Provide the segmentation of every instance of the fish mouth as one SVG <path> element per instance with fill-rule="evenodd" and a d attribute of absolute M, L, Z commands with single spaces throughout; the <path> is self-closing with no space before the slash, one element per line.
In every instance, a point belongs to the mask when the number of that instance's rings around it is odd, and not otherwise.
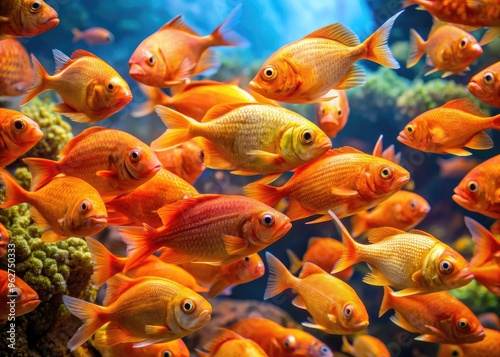
<path fill-rule="evenodd" d="M 406 184 L 410 179 L 409 175 L 402 177 L 397 180 L 395 184 L 396 184 L 396 186 L 402 185 L 400 186 L 402 186 Z"/>
<path fill-rule="evenodd" d="M 57 16 L 58 16 L 57 13 L 55 15 L 56 17 L 50 19 L 43 24 L 43 27 L 49 29 L 51 29 L 55 27 L 59 24 L 60 20 Z"/>
<path fill-rule="evenodd" d="M 259 93 L 263 92 L 263 90 L 261 86 L 252 80 L 249 84 L 249 87 L 253 90 Z"/>
<path fill-rule="evenodd" d="M 470 206 L 471 202 L 470 201 L 459 194 L 456 193 L 456 190 L 454 195 L 451 196 L 454 202 L 463 207 L 467 207 Z"/>
<path fill-rule="evenodd" d="M 406 145 L 410 146 L 411 142 L 411 141 L 404 130 L 402 130 L 399 134 L 397 138 L 398 141 Z"/>
<path fill-rule="evenodd" d="M 467 87 L 470 93 L 474 95 L 476 97 L 480 99 L 483 99 L 487 97 L 487 95 L 478 83 L 472 81 L 468 83 Z"/>
<path fill-rule="evenodd" d="M 363 321 L 365 322 L 361 322 L 354 325 L 354 328 L 359 329 L 365 329 L 369 324 L 369 322 L 367 321 Z"/>
<path fill-rule="evenodd" d="M 197 318 L 200 323 L 201 324 L 205 325 L 206 324 L 211 320 L 211 315 L 212 311 L 208 309 L 204 309 L 206 310 L 201 311 Z"/>
<path fill-rule="evenodd" d="M 426 213 L 430 212 L 431 208 L 430 205 L 426 204 L 428 205 L 422 205 L 419 211 L 421 212 L 419 213 Z"/>
<path fill-rule="evenodd" d="M 137 77 L 141 78 L 146 76 L 146 72 L 144 70 L 139 64 L 135 63 L 129 63 L 130 66 L 129 73 L 132 78 Z"/>
<path fill-rule="evenodd" d="M 475 43 L 472 47 L 471 49 L 473 53 L 477 54 L 479 55 L 483 53 L 483 50 L 480 44 L 479 43 Z"/>
<path fill-rule="evenodd" d="M 484 330 L 480 330 L 468 337 L 464 340 L 464 343 L 473 343 L 482 341 L 485 337 L 485 333 Z"/>
<path fill-rule="evenodd" d="M 259 262 L 255 270 L 255 275 L 258 276 L 263 276 L 265 272 L 265 267 L 263 263 L 264 262 Z"/>
<path fill-rule="evenodd" d="M 291 228 L 292 227 L 292 223 L 289 221 L 288 221 L 279 229 L 278 230 L 276 235 L 281 236 L 285 235 Z"/>
<path fill-rule="evenodd" d="M 108 217 L 106 216 L 96 216 L 91 218 L 92 225 L 96 227 L 105 226 L 107 225 L 107 221 Z"/>

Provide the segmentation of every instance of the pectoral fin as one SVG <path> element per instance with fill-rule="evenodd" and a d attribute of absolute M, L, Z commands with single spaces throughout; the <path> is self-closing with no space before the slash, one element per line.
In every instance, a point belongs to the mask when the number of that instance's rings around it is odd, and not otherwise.
<path fill-rule="evenodd" d="M 393 282 L 391 281 L 377 269 L 372 267 L 372 271 L 364 276 L 362 280 L 362 281 L 366 283 L 367 284 L 377 286 L 388 286 L 393 285 Z"/>
<path fill-rule="evenodd" d="M 307 322 L 302 322 L 302 325 L 309 328 L 316 329 L 327 332 L 328 330 L 328 329 L 324 327 L 313 323 Z"/>
<path fill-rule="evenodd" d="M 242 238 L 224 234 L 222 237 L 225 247 L 227 254 L 231 255 L 240 254 L 244 254 L 244 250 L 248 247 L 248 242 L 247 240 Z"/>
<path fill-rule="evenodd" d="M 148 335 L 152 335 L 165 334 L 171 330 L 166 326 L 165 326 L 145 325 L 145 333 Z"/>
<path fill-rule="evenodd" d="M 253 156 L 264 162 L 269 165 L 275 165 L 284 163 L 284 159 L 281 155 L 260 150 L 251 150 L 246 153 L 246 154 L 250 156 Z"/>
<path fill-rule="evenodd" d="M 472 153 L 464 149 L 460 148 L 449 148 L 444 150 L 446 153 L 458 156 L 468 156 L 472 155 Z"/>
<path fill-rule="evenodd" d="M 117 175 L 116 171 L 112 170 L 101 170 L 96 172 L 96 175 L 103 178 L 113 178 L 117 177 Z"/>
<path fill-rule="evenodd" d="M 390 320 L 398 326 L 410 332 L 418 333 L 419 331 L 404 318 L 400 313 L 396 311 L 395 315 L 390 317 Z"/>
<path fill-rule="evenodd" d="M 298 295 L 292 300 L 292 304 L 297 307 L 303 309 L 307 309 L 306 306 L 304 299 L 299 295 Z"/>

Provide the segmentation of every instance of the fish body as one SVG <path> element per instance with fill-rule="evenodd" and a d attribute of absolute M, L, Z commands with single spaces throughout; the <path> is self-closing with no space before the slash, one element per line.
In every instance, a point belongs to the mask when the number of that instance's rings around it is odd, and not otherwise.
<path fill-rule="evenodd" d="M 19 277 L 14 274 L 10 274 L 4 270 L 0 270 L 0 323 L 7 321 L 11 321 L 10 316 L 11 310 L 14 306 L 14 315 L 17 317 L 33 311 L 40 303 L 38 295 L 30 286 Z"/>
<path fill-rule="evenodd" d="M 493 147 L 493 141 L 484 131 L 490 129 L 500 130 L 500 115 L 492 117 L 487 117 L 476 104 L 466 98 L 462 98 L 450 101 L 438 108 L 432 109 L 418 116 L 404 127 L 406 128 L 399 133 L 397 140 L 408 146 L 421 151 L 444 154 L 450 154 L 460 156 L 467 156 L 472 154 L 463 147 L 474 149 L 481 150 L 489 149 Z M 458 121 L 461 125 L 456 125 Z"/>
<path fill-rule="evenodd" d="M 462 157 L 458 156 L 449 159 L 437 158 L 436 161 L 440 168 L 440 176 L 443 178 L 455 178 L 462 177 L 480 163 L 478 160 L 470 158 Z"/>
<path fill-rule="evenodd" d="M 155 152 L 163 167 L 186 181 L 190 184 L 193 185 L 196 181 L 206 169 L 204 162 L 204 154 L 202 148 L 193 141 L 195 140 L 184 142 L 184 143 L 177 147 L 162 151 Z"/>
<path fill-rule="evenodd" d="M 38 35 L 47 31 L 57 26 L 59 22 L 58 15 L 56 11 L 42 0 L 2 0 L 0 7 L 0 35 L 9 35 L 19 37 L 30 37 Z"/>
<path fill-rule="evenodd" d="M 220 329 L 219 333 L 216 337 L 203 347 L 208 353 L 203 352 L 198 350 L 197 352 L 199 357 L 268 357 L 265 351 L 258 344 L 251 340 L 245 338 L 230 330 L 224 329 Z"/>
<path fill-rule="evenodd" d="M 0 39 L 0 96 L 18 96 L 25 93 L 32 85 L 34 77 L 29 55 L 23 45 L 17 40 L 13 38 Z"/>
<path fill-rule="evenodd" d="M 457 345 L 441 344 L 437 356 L 438 357 L 488 357 L 495 356 L 498 352 L 500 348 L 500 331 L 486 328 L 484 330 L 486 337 L 482 341 L 472 344 L 463 344 Z"/>
<path fill-rule="evenodd" d="M 10 238 L 10 234 L 8 231 L 2 223 L 0 223 L 0 258 L 4 257 L 7 253 L 7 246 L 9 243 Z"/>
<path fill-rule="evenodd" d="M 176 340 L 162 343 L 158 343 L 139 348 L 134 348 L 132 343 L 122 343 L 109 347 L 99 347 L 97 348 L 102 357 L 128 356 L 129 357 L 190 357 L 190 352 L 181 338 Z"/>
<path fill-rule="evenodd" d="M 132 99 L 131 91 L 126 81 L 109 65 L 100 58 L 89 52 L 82 50 L 76 50 L 70 58 L 58 50 L 53 50 L 54 57 L 56 62 L 56 72 L 53 76 L 49 75 L 38 60 L 32 55 L 35 74 L 35 78 L 33 86 L 19 104 L 24 105 L 46 90 L 54 90 L 61 97 L 62 102 L 55 105 L 54 111 L 62 114 L 77 122 L 90 124 L 102 120 L 123 109 Z"/>
<path fill-rule="evenodd" d="M 342 351 L 350 354 L 356 357 L 390 357 L 390 353 L 384 343 L 378 339 L 372 336 L 368 335 L 360 335 L 355 338 L 353 345 L 349 344 L 348 340 L 346 336 L 342 336 L 343 345 L 342 346 Z"/>
<path fill-rule="evenodd" d="M 316 121 L 321 130 L 323 130 L 330 138 L 335 138 L 340 131 L 344 128 L 347 122 L 350 111 L 347 94 L 342 90 L 333 90 L 330 94 L 337 97 L 336 98 L 316 104 Z"/>
<path fill-rule="evenodd" d="M 468 89 L 471 94 L 485 103 L 496 108 L 500 108 L 500 61 L 491 65 L 482 71 L 472 77 L 468 85 Z"/>
<path fill-rule="evenodd" d="M 94 27 L 81 31 L 76 28 L 72 28 L 73 38 L 73 43 L 83 40 L 87 45 L 95 46 L 93 45 L 100 45 L 110 43 L 114 41 L 114 35 L 108 30 L 104 28 L 98 27 Z"/>
<path fill-rule="evenodd" d="M 23 155 L 33 147 L 43 137 L 43 133 L 36 122 L 19 112 L 10 109 L 0 108 L 0 167 L 6 166 L 12 163 L 19 157 Z"/>
<path fill-rule="evenodd" d="M 331 148 L 331 142 L 325 133 L 310 121 L 299 115 L 284 108 L 261 104 L 234 103 L 214 107 L 206 114 L 201 123 L 165 107 L 157 107 L 157 112 L 168 128 L 166 132 L 152 142 L 151 147 L 157 151 L 173 147 L 193 138 L 197 139 L 204 152 L 205 165 L 210 168 L 222 170 L 236 170 L 237 174 L 250 175 L 276 173 L 281 173 L 296 168 L 322 156 Z"/>

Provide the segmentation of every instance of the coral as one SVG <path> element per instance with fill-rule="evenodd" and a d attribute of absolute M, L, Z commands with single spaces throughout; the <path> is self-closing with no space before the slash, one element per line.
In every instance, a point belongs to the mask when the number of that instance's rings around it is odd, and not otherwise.
<path fill-rule="evenodd" d="M 487 289 L 487 288 L 473 280 L 472 282 L 465 286 L 458 289 L 451 290 L 450 293 L 459 299 L 473 311 L 477 315 L 487 312 L 499 312 L 498 307 L 498 297 Z"/>

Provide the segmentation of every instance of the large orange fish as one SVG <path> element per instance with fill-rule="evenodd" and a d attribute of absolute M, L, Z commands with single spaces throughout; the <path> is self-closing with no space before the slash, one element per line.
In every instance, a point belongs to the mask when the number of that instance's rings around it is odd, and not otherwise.
<path fill-rule="evenodd" d="M 326 26 L 313 32 L 302 39 L 286 45 L 275 52 L 263 65 L 249 85 L 252 90 L 270 99 L 293 103 L 308 103 L 333 99 L 330 89 L 343 90 L 365 84 L 366 76 L 364 69 L 355 62 L 359 60 L 366 59 L 390 68 L 399 68 L 397 61 L 393 58 L 387 43 L 390 32 L 396 19 L 402 13 L 399 12 L 388 20 L 364 42 L 360 44 L 358 37 L 349 29 L 338 23 Z"/>
<path fill-rule="evenodd" d="M 500 185 L 500 154 L 482 163 L 470 171 L 462 180 L 454 190 L 453 200 L 458 204 L 468 210 L 478 212 L 491 218 L 500 219 L 500 196 L 498 192 Z"/>
<path fill-rule="evenodd" d="M 18 96 L 25 93 L 32 85 L 34 77 L 29 55 L 23 45 L 15 39 L 11 38 L 0 39 L 0 96 Z"/>
<path fill-rule="evenodd" d="M 326 211 L 330 209 L 342 218 L 372 207 L 386 199 L 404 186 L 409 179 L 409 173 L 405 169 L 394 163 L 382 158 L 369 155 L 350 147 L 343 147 L 328 151 L 324 156 L 313 162 L 296 169 L 294 174 L 286 184 L 280 187 L 271 186 L 260 183 L 252 183 L 245 187 L 245 194 L 273 207 L 283 198 L 289 198 L 289 205 L 285 214 L 293 221 L 318 214 L 323 214 L 320 218 L 308 223 L 316 223 L 332 220 Z"/>
<path fill-rule="evenodd" d="M 439 349 L 437 357 L 489 357 L 496 356 L 500 348 L 500 331 L 492 329 L 484 328 L 485 336 L 484 340 L 473 344 L 462 344 L 458 345 L 442 344 Z"/>
<path fill-rule="evenodd" d="M 355 237 L 361 235 L 370 229 L 384 226 L 393 227 L 405 231 L 412 229 L 424 219 L 431 208 L 428 202 L 421 196 L 413 192 L 401 190 L 396 193 L 378 205 L 370 211 L 364 211 L 359 213 L 352 217 L 351 221 L 352 227 L 352 236 Z"/>
<path fill-rule="evenodd" d="M 436 159 L 436 161 L 440 168 L 440 177 L 445 178 L 455 178 L 462 177 L 480 163 L 478 160 L 470 158 L 462 157 L 453 157 L 449 159 L 445 159 L 440 157 Z"/>
<path fill-rule="evenodd" d="M 230 330 L 225 329 L 221 329 L 218 335 L 206 345 L 202 348 L 209 352 L 204 352 L 197 350 L 198 357 L 268 357 L 264 350 L 255 342 L 253 340 L 247 339 Z"/>
<path fill-rule="evenodd" d="M 68 348 L 72 351 L 89 339 L 100 327 L 109 322 L 106 328 L 107 333 L 103 332 L 97 334 L 94 341 L 95 346 L 108 347 L 121 343 L 134 342 L 134 347 L 142 347 L 157 343 L 172 341 L 190 334 L 206 325 L 211 317 L 212 307 L 203 297 L 182 285 L 170 280 L 150 276 L 132 279 L 120 274 L 108 281 L 106 296 L 102 307 L 67 295 L 63 295 L 63 301 L 70 312 L 82 320 L 83 324 L 68 342 Z"/>
<path fill-rule="evenodd" d="M 451 344 L 464 343 L 475 343 L 483 340 L 485 336 L 481 323 L 471 310 L 463 303 L 448 292 L 444 291 L 429 294 L 403 297 L 396 297 L 392 295 L 392 290 L 388 287 L 384 285 L 384 296 L 380 308 L 379 317 L 390 309 L 394 309 L 396 313 L 391 319 L 395 324 L 408 331 L 420 334 L 415 340 L 437 343 L 447 343 Z"/>
<path fill-rule="evenodd" d="M 65 176 L 53 178 L 47 185 L 36 191 L 32 192 L 25 191 L 5 169 L 0 169 L 0 179 L 6 186 L 6 193 L 5 202 L 0 204 L 0 208 L 5 208 L 25 202 L 31 205 L 30 215 L 42 232 L 41 239 L 46 242 L 55 242 L 63 240 L 69 237 L 83 237 L 95 234 L 103 230 L 107 223 L 107 216 L 104 203 L 99 194 L 93 187 L 84 181 L 75 177 Z"/>
<path fill-rule="evenodd" d="M 0 168 L 9 165 L 32 148 L 43 137 L 43 133 L 36 122 L 19 112 L 10 109 L 0 108 Z"/>
<path fill-rule="evenodd" d="M 13 321 L 13 316 L 20 316 L 33 311 L 40 303 L 38 295 L 29 285 L 20 278 L 14 274 L 11 274 L 4 270 L 0 270 L 0 323 L 7 321 Z"/>
<path fill-rule="evenodd" d="M 486 134 L 485 130 L 492 129 L 500 130 L 500 114 L 492 117 L 487 117 L 481 109 L 468 98 L 462 98 L 450 101 L 440 107 L 432 109 L 418 116 L 405 126 L 404 130 L 399 133 L 397 140 L 408 146 L 421 151 L 427 152 L 465 156 L 472 154 L 463 147 L 479 150 L 485 150 L 493 147 L 493 140 Z M 460 121 L 460 125 L 456 124 Z"/>
<path fill-rule="evenodd" d="M 318 329 L 331 334 L 351 334 L 366 329 L 368 325 L 368 314 L 363 303 L 351 286 L 341 280 L 331 275 L 312 263 L 305 264 L 298 278 L 292 275 L 280 261 L 270 253 L 266 251 L 266 258 L 269 270 L 269 278 L 264 296 L 265 300 L 273 297 L 290 288 L 298 294 L 292 302 L 294 306 L 308 311 L 312 317 L 309 322 L 303 322 L 302 325 L 311 328 Z"/>
<path fill-rule="evenodd" d="M 231 29 L 239 19 L 241 3 L 231 13 L 222 24 L 209 35 L 201 36 L 184 23 L 179 15 L 167 23 L 156 32 L 141 42 L 130 58 L 129 63 L 130 69 L 129 74 L 135 80 L 146 85 L 156 87 L 168 87 L 185 81 L 194 75 L 219 66 L 220 62 L 216 53 L 208 48 L 215 46 L 234 46 L 245 45 L 246 41 Z"/>
<path fill-rule="evenodd" d="M 109 347 L 97 347 L 98 350 L 102 357 L 114 357 L 118 356 L 139 357 L 190 357 L 190 352 L 181 338 L 173 341 L 162 343 L 158 343 L 140 348 L 134 348 L 132 343 L 122 343 Z"/>
<path fill-rule="evenodd" d="M 193 141 L 193 140 L 182 143 L 184 144 L 167 150 L 157 151 L 156 154 L 161 163 L 162 167 L 170 171 L 186 181 L 191 185 L 195 183 L 196 181 L 206 169 L 204 162 L 204 154 L 202 148 Z"/>
<path fill-rule="evenodd" d="M 62 114 L 79 123 L 95 123 L 108 117 L 124 108 L 132 99 L 132 94 L 126 81 L 110 66 L 100 58 L 89 52 L 82 50 L 74 51 L 70 58 L 58 50 L 53 50 L 54 57 L 56 62 L 56 74 L 50 76 L 33 54 L 32 59 L 34 65 L 35 77 L 33 86 L 19 104 L 24 105 L 46 90 L 54 90 L 62 98 L 62 102 L 54 106 L 54 111 Z"/>
<path fill-rule="evenodd" d="M 335 138 L 340 131 L 344 128 L 347 122 L 350 111 L 347 94 L 342 90 L 334 90 L 331 94 L 337 97 L 328 101 L 323 102 L 316 104 L 316 121 L 321 130 L 323 130 L 330 138 Z"/>
<path fill-rule="evenodd" d="M 29 37 L 38 35 L 47 31 L 57 26 L 59 22 L 58 15 L 56 11 L 42 0 L 2 0 L 0 4 L 0 35 L 9 35 L 19 37 Z"/>
<path fill-rule="evenodd" d="M 299 357 L 303 356 L 312 357 L 333 357 L 333 353 L 328 346 L 307 332 L 298 329 L 290 328 L 286 328 L 275 322 L 264 318 L 247 318 L 237 322 L 228 328 L 244 337 L 252 340 L 262 347 L 269 357 Z"/>
<path fill-rule="evenodd" d="M 182 200 L 163 207 L 157 211 L 161 218 L 163 223 L 162 227 L 155 229 L 146 224 L 143 228 L 124 228 L 120 230 L 127 245 L 129 258 L 125 267 L 125 272 L 137 265 L 163 246 L 162 260 L 175 264 L 194 262 L 209 263 L 213 265 L 222 265 L 231 263 L 253 253 L 258 252 L 282 237 L 290 230 L 291 224 L 287 216 L 276 210 L 253 199 L 242 196 L 213 194 L 215 195 L 200 195 L 196 197 Z"/>
<path fill-rule="evenodd" d="M 68 142 L 58 155 L 63 157 L 59 162 L 38 158 L 27 158 L 23 160 L 29 167 L 33 175 L 32 188 L 36 190 L 50 182 L 52 178 L 61 173 L 82 179 L 94 187 L 106 202 L 116 197 L 130 192 L 152 178 L 161 169 L 161 164 L 152 150 L 144 143 L 132 135 L 122 131 L 100 127 L 93 127 L 85 130 Z"/>
<path fill-rule="evenodd" d="M 472 77 L 468 85 L 468 89 L 470 93 L 485 103 L 496 108 L 500 108 L 500 61 L 498 61 Z"/>
<path fill-rule="evenodd" d="M 7 253 L 7 246 L 9 243 L 10 238 L 10 234 L 6 228 L 1 222 L 0 224 L 0 258 L 4 257 Z"/>
<path fill-rule="evenodd" d="M 104 28 L 100 27 L 92 27 L 94 28 L 89 28 L 83 31 L 78 30 L 80 29 L 74 28 L 72 30 L 73 36 L 73 43 L 83 40 L 87 45 L 95 46 L 93 45 L 100 45 L 110 43 L 114 41 L 114 35 L 108 30 Z"/>
<path fill-rule="evenodd" d="M 152 178 L 127 195 L 118 197 L 106 203 L 106 207 L 108 214 L 108 225 L 129 226 L 141 226 L 145 223 L 156 228 L 162 225 L 162 221 L 156 211 L 165 205 L 176 202 L 181 199 L 198 195 L 198 191 L 192 186 L 178 176 L 163 168 L 161 168 Z"/>
<path fill-rule="evenodd" d="M 367 245 L 356 243 L 339 219 L 333 212 L 329 211 L 342 232 L 342 240 L 345 246 L 344 253 L 331 273 L 335 273 L 362 261 L 366 262 L 372 271 L 363 278 L 364 283 L 377 286 L 392 286 L 402 290 L 391 294 L 395 296 L 403 296 L 433 292 L 452 289 L 467 285 L 473 278 L 466 260 L 456 251 L 426 232 L 414 230 L 409 233 L 390 227 L 376 228 L 371 230 L 368 235 L 368 240 L 373 244 Z"/>
<path fill-rule="evenodd" d="M 359 335 L 354 339 L 353 345 L 349 344 L 348 340 L 346 336 L 342 336 L 342 351 L 350 354 L 356 357 L 390 357 L 391 355 L 389 351 L 385 345 L 382 341 L 372 336 L 368 335 Z"/>
<path fill-rule="evenodd" d="M 331 147 L 331 141 L 324 132 L 307 119 L 287 109 L 263 104 L 233 103 L 213 107 L 200 122 L 165 107 L 158 106 L 156 111 L 168 128 L 166 132 L 152 142 L 151 147 L 155 150 L 167 149 L 178 145 L 188 140 L 196 138 L 203 149 L 206 167 L 222 170 L 237 170 L 232 173 L 244 175 L 250 175 L 280 173 L 294 169 L 324 155 Z"/>
<path fill-rule="evenodd" d="M 263 276 L 265 271 L 264 263 L 258 254 L 254 253 L 227 265 L 215 266 L 207 264 L 193 263 L 183 264 L 181 267 L 193 275 L 198 282 L 206 286 L 210 286 L 208 297 L 213 298 L 225 290 L 228 296 L 234 286 L 250 282 Z"/>

